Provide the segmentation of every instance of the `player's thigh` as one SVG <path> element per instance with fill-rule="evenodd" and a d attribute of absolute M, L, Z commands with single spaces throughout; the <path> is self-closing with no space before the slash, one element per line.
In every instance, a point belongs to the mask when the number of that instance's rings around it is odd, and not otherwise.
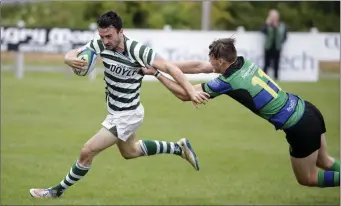
<path fill-rule="evenodd" d="M 318 122 L 318 126 L 316 127 L 320 128 L 321 135 L 320 138 L 320 147 L 317 160 L 317 166 L 323 169 L 327 169 L 331 167 L 333 163 L 334 160 L 329 155 L 327 151 L 327 145 L 325 133 L 326 133 L 326 128 L 324 118 L 322 114 L 318 108 L 315 105 L 311 104 L 310 103 L 310 107 L 312 112 L 316 118 L 316 120 L 314 121 Z"/>
<path fill-rule="evenodd" d="M 327 144 L 325 134 L 322 134 L 321 137 L 321 146 L 319 151 L 316 165 L 320 168 L 326 170 L 328 169 L 333 166 L 334 160 L 328 153 L 327 148 Z"/>
<path fill-rule="evenodd" d="M 103 127 L 96 133 L 96 134 L 85 143 L 85 147 L 95 153 L 96 153 L 100 152 L 116 143 L 118 139 L 114 134 L 107 129 Z"/>
<path fill-rule="evenodd" d="M 316 179 L 315 177 L 317 170 L 316 166 L 318 154 L 321 147 L 321 136 L 324 132 L 322 123 L 319 118 L 315 111 L 315 107 L 311 103 L 306 101 L 305 104 L 305 110 L 300 120 L 293 126 L 289 128 L 284 130 L 286 134 L 286 138 L 290 146 L 290 153 L 292 165 L 295 174 L 298 181 L 302 184 L 306 185 L 310 185 Z"/>
<path fill-rule="evenodd" d="M 322 158 L 328 156 L 327 149 L 327 145 L 325 137 L 325 134 L 322 134 L 321 137 L 321 146 L 319 150 L 318 157 L 318 158 L 320 157 Z"/>
<path fill-rule="evenodd" d="M 136 140 L 135 133 L 142 124 L 143 123 L 144 115 L 144 109 L 142 105 L 140 105 L 136 110 L 119 115 L 119 117 L 115 122 L 115 123 L 117 127 L 117 132 L 119 140 L 117 143 L 117 145 L 123 157 L 134 156 L 135 156 L 136 150 L 135 144 Z"/>
<path fill-rule="evenodd" d="M 134 133 L 132 133 L 129 138 L 125 141 L 119 140 L 117 142 L 117 146 L 122 156 L 125 157 L 129 158 L 130 157 L 134 157 L 138 155 L 139 155 L 140 151 L 137 146 L 136 138 L 136 134 Z"/>
<path fill-rule="evenodd" d="M 118 147 L 120 152 L 122 153 L 131 151 L 135 147 L 136 139 L 136 134 L 134 133 L 132 133 L 129 138 L 125 141 L 119 140 L 117 143 L 117 147 Z"/>
<path fill-rule="evenodd" d="M 305 102 L 305 109 L 301 118 L 296 124 L 289 128 L 284 130 L 286 134 L 286 138 L 290 146 L 290 155 L 295 158 L 303 158 L 307 157 L 316 151 L 320 149 L 321 145 L 321 135 L 323 132 L 319 118 L 315 115 L 314 110 L 310 102 Z"/>
<path fill-rule="evenodd" d="M 308 156 L 303 158 L 296 158 L 291 156 L 291 162 L 294 174 L 295 174 L 297 180 L 300 184 L 309 186 L 310 185 L 312 186 L 317 184 L 317 181 L 316 176 L 318 172 L 316 165 L 317 158 L 319 150 L 317 150 Z"/>

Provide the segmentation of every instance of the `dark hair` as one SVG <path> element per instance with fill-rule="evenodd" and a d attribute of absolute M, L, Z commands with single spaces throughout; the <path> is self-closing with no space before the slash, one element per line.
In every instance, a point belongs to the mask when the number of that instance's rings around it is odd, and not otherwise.
<path fill-rule="evenodd" d="M 213 41 L 209 46 L 209 56 L 212 56 L 217 59 L 220 58 L 221 58 L 229 62 L 233 62 L 236 60 L 237 56 L 235 45 L 234 47 L 235 39 L 231 38 L 224 38 Z"/>
<path fill-rule="evenodd" d="M 109 11 L 101 15 L 97 21 L 97 24 L 99 28 L 107 28 L 111 26 L 114 26 L 112 27 L 116 28 L 117 32 L 121 30 L 123 26 L 123 24 L 121 18 L 117 13 L 113 11 Z"/>

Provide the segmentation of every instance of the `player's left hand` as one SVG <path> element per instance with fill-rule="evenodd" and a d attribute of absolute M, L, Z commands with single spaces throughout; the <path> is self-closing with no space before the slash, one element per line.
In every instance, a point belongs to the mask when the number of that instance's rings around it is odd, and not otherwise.
<path fill-rule="evenodd" d="M 145 66 L 147 67 L 143 67 L 141 68 L 144 74 L 147 75 L 154 75 L 157 70 L 155 68 L 150 66 Z"/>
<path fill-rule="evenodd" d="M 206 104 L 208 102 L 209 94 L 205 92 L 201 91 L 197 91 L 191 95 L 190 96 L 192 102 L 194 106 L 198 108 L 200 104 Z"/>

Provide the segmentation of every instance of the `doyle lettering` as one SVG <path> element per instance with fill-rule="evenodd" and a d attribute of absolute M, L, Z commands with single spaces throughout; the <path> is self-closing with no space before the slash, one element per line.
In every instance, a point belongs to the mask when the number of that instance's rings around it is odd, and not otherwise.
<path fill-rule="evenodd" d="M 119 65 L 111 65 L 109 69 L 112 72 L 119 75 L 129 77 L 136 75 L 137 71 L 138 72 L 135 68 L 131 68 Z"/>

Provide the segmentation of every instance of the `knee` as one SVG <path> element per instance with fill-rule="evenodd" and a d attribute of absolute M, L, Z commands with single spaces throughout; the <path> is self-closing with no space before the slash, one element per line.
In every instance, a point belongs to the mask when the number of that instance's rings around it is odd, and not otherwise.
<path fill-rule="evenodd" d="M 92 150 L 90 146 L 86 145 L 84 145 L 80 152 L 80 157 L 79 159 L 80 163 L 87 163 L 91 162 L 94 157 L 96 154 L 97 153 L 93 150 Z"/>
<path fill-rule="evenodd" d="M 311 176 L 307 176 L 303 178 L 297 178 L 297 181 L 300 185 L 309 187 L 313 187 L 317 185 L 317 176 L 309 175 Z"/>

